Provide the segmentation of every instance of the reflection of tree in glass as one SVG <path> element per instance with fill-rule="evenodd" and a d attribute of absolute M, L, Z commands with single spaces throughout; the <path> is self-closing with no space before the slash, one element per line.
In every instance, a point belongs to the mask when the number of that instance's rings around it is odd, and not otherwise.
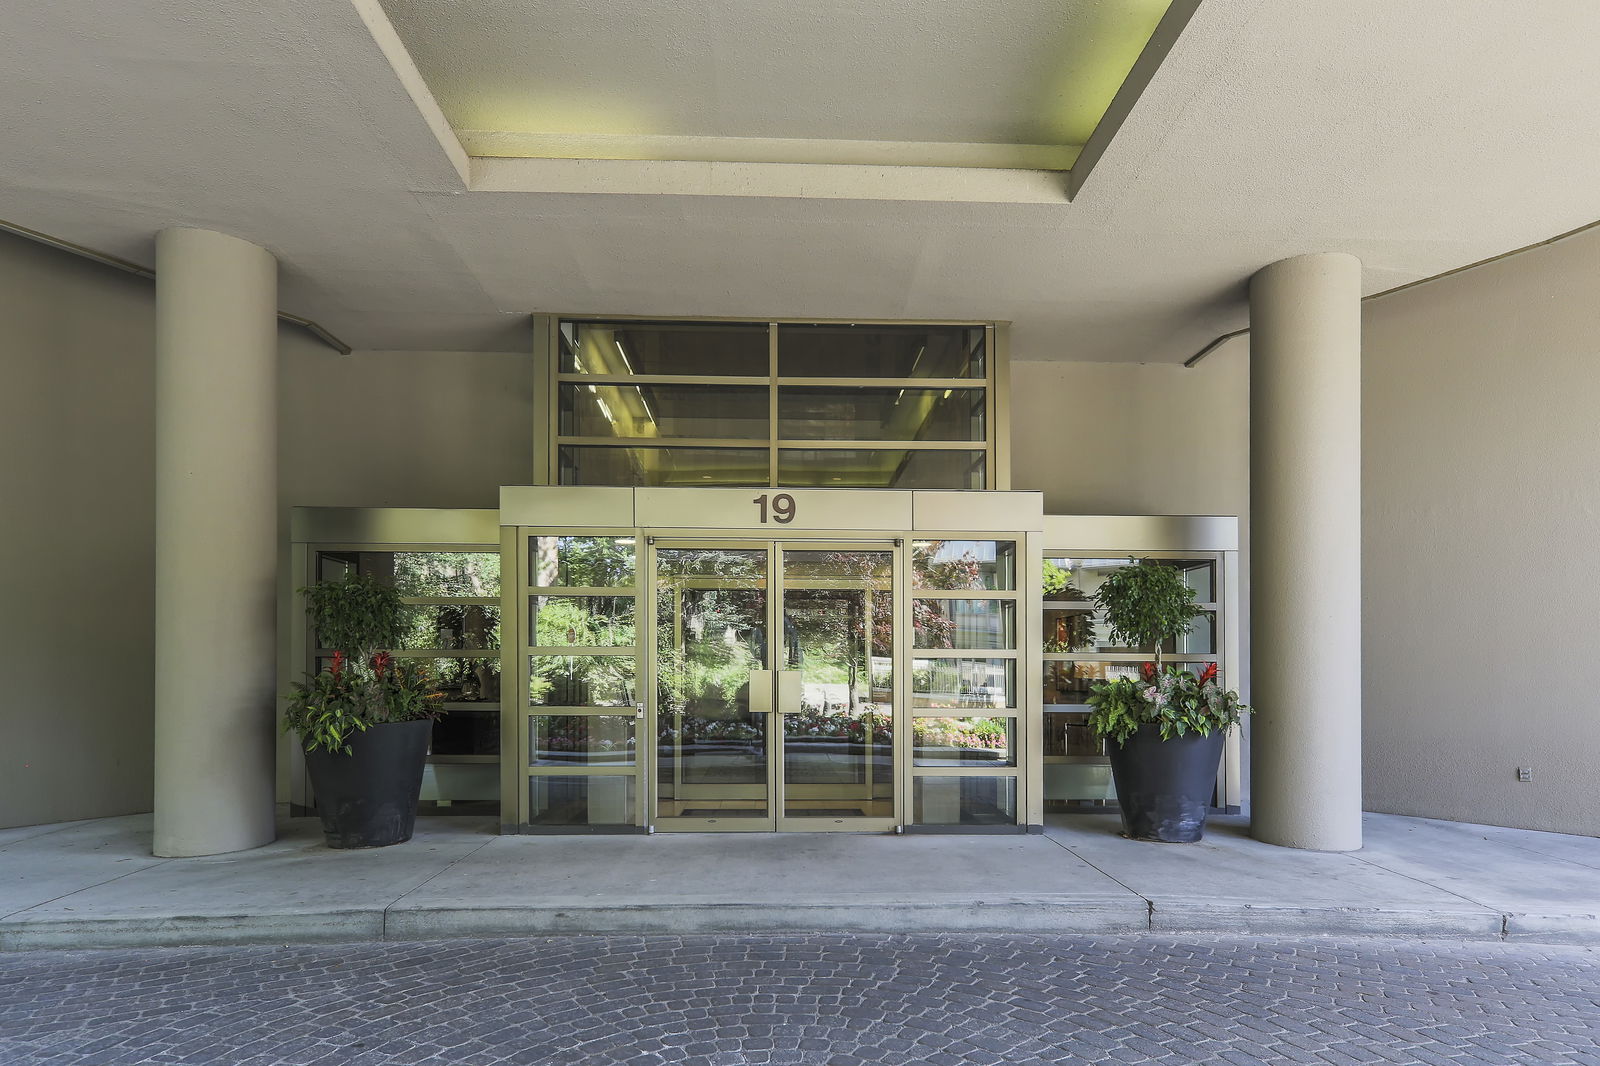
<path fill-rule="evenodd" d="M 497 597 L 500 593 L 500 557 L 498 553 L 429 551 L 425 552 L 396 552 L 393 557 L 395 589 L 405 596 Z"/>
<path fill-rule="evenodd" d="M 498 607 L 485 605 L 449 604 L 423 604 L 408 606 L 405 634 L 399 647 L 411 649 L 499 649 L 500 643 Z"/>
<path fill-rule="evenodd" d="M 540 536 L 535 539 L 534 551 L 535 587 L 627 587 L 634 583 L 635 543 L 633 538 L 574 536 Z"/>
<path fill-rule="evenodd" d="M 562 597 L 539 597 L 536 615 L 535 645 L 546 647 L 586 646 L 632 647 L 635 639 L 634 602 L 631 597 Z"/>
<path fill-rule="evenodd" d="M 623 706 L 634 704 L 634 661 L 632 656 L 535 656 L 530 671 L 530 702 L 535 705 L 580 707 L 593 706 Z"/>
<path fill-rule="evenodd" d="M 657 673 L 659 709 L 666 713 L 688 713 L 725 718 L 747 705 L 750 673 L 766 666 L 766 552 L 708 549 L 658 551 L 657 626 Z"/>

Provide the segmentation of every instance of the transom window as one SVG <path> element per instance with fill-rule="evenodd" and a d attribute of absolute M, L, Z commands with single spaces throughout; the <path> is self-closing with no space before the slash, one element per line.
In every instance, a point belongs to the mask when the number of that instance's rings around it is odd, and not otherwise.
<path fill-rule="evenodd" d="M 558 320 L 550 340 L 552 397 L 549 482 L 564 485 L 845 487 L 983 489 L 993 486 L 994 391 L 992 328 L 982 325 L 643 322 L 616 320 Z"/>

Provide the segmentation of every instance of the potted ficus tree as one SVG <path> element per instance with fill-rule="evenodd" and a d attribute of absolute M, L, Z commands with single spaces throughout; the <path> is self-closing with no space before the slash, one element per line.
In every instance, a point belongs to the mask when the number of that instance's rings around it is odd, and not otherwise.
<path fill-rule="evenodd" d="M 1130 560 L 1131 564 L 1110 574 L 1094 595 L 1115 639 L 1129 647 L 1153 649 L 1153 662 L 1143 663 L 1138 678 L 1124 677 L 1097 683 L 1088 698 L 1090 730 L 1105 739 L 1126 836 L 1134 839 L 1187 843 L 1201 839 L 1226 731 L 1250 711 L 1233 691 L 1225 691 L 1218 682 L 1216 663 L 1207 664 L 1200 673 L 1161 663 L 1162 646 L 1186 633 L 1198 612 L 1194 592 L 1174 567 L 1151 561 Z"/>
<path fill-rule="evenodd" d="M 333 651 L 325 668 L 290 687 L 282 727 L 299 735 L 328 846 L 336 848 L 380 847 L 404 842 L 412 836 L 435 711 L 430 678 L 418 663 L 389 654 L 404 633 L 404 607 L 398 591 L 367 576 L 353 575 L 341 582 L 325 582 L 301 589 L 319 645 Z"/>

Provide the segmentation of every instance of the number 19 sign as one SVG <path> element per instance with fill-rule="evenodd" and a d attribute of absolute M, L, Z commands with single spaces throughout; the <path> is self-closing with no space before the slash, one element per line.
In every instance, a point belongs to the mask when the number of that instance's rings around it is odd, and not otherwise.
<path fill-rule="evenodd" d="M 774 495 L 763 494 L 750 501 L 759 507 L 759 523 L 768 524 L 775 522 L 781 524 L 788 524 L 796 518 L 796 502 L 793 496 L 787 492 Z"/>

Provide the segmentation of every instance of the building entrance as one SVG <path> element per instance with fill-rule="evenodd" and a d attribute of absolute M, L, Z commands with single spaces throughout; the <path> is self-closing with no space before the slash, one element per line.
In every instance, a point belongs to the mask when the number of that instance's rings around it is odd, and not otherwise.
<path fill-rule="evenodd" d="M 897 542 L 658 540 L 649 545 L 650 660 L 649 733 L 653 738 L 654 824 L 658 830 L 815 830 L 885 831 L 898 824 L 895 781 L 895 592 L 903 564 Z"/>

